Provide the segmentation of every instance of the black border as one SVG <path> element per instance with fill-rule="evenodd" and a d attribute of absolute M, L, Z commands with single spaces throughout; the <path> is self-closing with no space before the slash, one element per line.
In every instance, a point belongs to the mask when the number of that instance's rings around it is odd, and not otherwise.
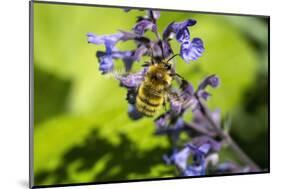
<path fill-rule="evenodd" d="M 122 183 L 141 182 L 148 181 L 175 180 L 197 178 L 201 178 L 220 177 L 227 176 L 250 175 L 263 174 L 270 173 L 270 15 L 243 14 L 234 13 L 214 12 L 210 12 L 186 10 L 164 9 L 159 8 L 139 7 L 124 6 L 114 5 L 108 5 L 92 4 L 84 3 L 82 4 L 78 3 L 47 1 L 35 1 L 31 0 L 29 3 L 29 188 L 49 188 L 58 187 L 77 186 L 92 185 L 105 184 Z M 249 16 L 262 17 L 267 19 L 268 27 L 268 155 L 268 169 L 258 172 L 237 173 L 229 174 L 221 174 L 201 176 L 179 177 L 158 178 L 144 179 L 136 179 L 115 181 L 101 182 L 92 182 L 65 184 L 43 185 L 34 185 L 33 159 L 33 129 L 34 125 L 33 120 L 33 104 L 34 98 L 33 73 L 33 58 L 34 52 L 33 45 L 33 33 L 34 35 L 33 24 L 33 3 L 46 4 L 64 5 L 77 6 L 102 7 L 115 8 L 123 8 L 146 9 L 150 9 L 164 11 L 183 12 L 187 12 L 207 14 L 223 15 L 240 16 Z"/>

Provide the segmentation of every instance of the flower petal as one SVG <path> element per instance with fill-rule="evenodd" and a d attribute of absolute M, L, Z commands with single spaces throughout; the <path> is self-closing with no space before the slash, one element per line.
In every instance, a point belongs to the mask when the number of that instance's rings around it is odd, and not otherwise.
<path fill-rule="evenodd" d="M 173 30 L 173 24 L 176 22 L 171 22 L 165 29 L 163 32 L 162 37 L 165 41 L 166 40 L 173 38 L 173 36 L 175 33 Z"/>
<path fill-rule="evenodd" d="M 98 36 L 92 33 L 88 33 L 87 35 L 89 44 L 90 43 L 97 44 L 105 44 L 106 42 L 114 44 L 120 40 L 120 39 L 123 35 L 123 34 L 119 32 L 119 33 L 114 34 L 110 35 L 102 35 Z"/>
<path fill-rule="evenodd" d="M 171 99 L 170 101 L 170 105 L 172 112 L 176 114 L 180 114 L 183 108 L 182 106 L 183 102 L 179 100 Z"/>
<path fill-rule="evenodd" d="M 88 43 L 99 44 L 103 44 L 104 42 L 104 40 L 102 36 L 98 36 L 92 33 L 87 33 L 87 37 Z"/>
<path fill-rule="evenodd" d="M 139 61 L 140 60 L 142 56 L 146 54 L 148 50 L 146 46 L 142 45 L 138 47 L 135 51 L 133 56 L 134 60 Z"/>
<path fill-rule="evenodd" d="M 135 33 L 139 35 L 143 35 L 146 30 L 149 30 L 147 29 L 154 31 L 152 32 L 156 32 L 157 28 L 157 26 L 152 22 L 148 20 L 141 20 L 141 21 L 137 23 L 133 29 Z"/>
<path fill-rule="evenodd" d="M 189 30 L 186 28 L 184 29 L 179 30 L 176 34 L 176 38 L 179 43 L 183 43 L 190 40 L 190 37 Z"/>
<path fill-rule="evenodd" d="M 208 143 L 206 143 L 202 145 L 197 149 L 199 150 L 205 154 L 207 154 L 211 148 L 211 145 Z"/>
<path fill-rule="evenodd" d="M 148 53 L 151 57 L 152 56 L 152 54 L 154 59 L 162 60 L 169 57 L 173 52 L 171 47 L 168 41 L 160 40 L 159 41 L 155 41 L 151 42 L 150 43 L 151 48 L 148 48 Z"/>
<path fill-rule="evenodd" d="M 135 39 L 137 37 L 138 37 L 140 36 L 136 34 L 136 33 L 124 31 L 125 30 L 119 30 L 122 34 L 122 38 L 121 36 L 120 40 L 125 41 Z"/>
<path fill-rule="evenodd" d="M 182 22 L 173 22 L 168 25 L 164 31 L 162 35 L 164 40 L 168 39 L 173 37 L 173 34 L 176 34 L 176 39 L 180 42 L 182 42 L 190 39 L 189 34 L 188 26 L 192 26 L 196 24 L 196 20 L 190 19 L 189 19 Z"/>
<path fill-rule="evenodd" d="M 194 38 L 191 43 L 190 41 L 185 41 L 185 42 L 181 44 L 180 54 L 183 59 L 188 63 L 192 60 L 197 60 L 202 54 L 204 50 L 203 41 L 199 38 Z"/>
<path fill-rule="evenodd" d="M 175 165 L 177 165 L 181 170 L 185 170 L 187 167 L 187 160 L 191 152 L 190 148 L 187 147 L 185 148 L 179 152 L 174 155 L 173 158 Z"/>
<path fill-rule="evenodd" d="M 100 63 L 99 68 L 100 72 L 101 70 L 103 75 L 104 74 L 112 71 L 114 67 L 114 65 L 112 57 L 108 56 L 101 56 L 99 59 L 99 63 Z"/>

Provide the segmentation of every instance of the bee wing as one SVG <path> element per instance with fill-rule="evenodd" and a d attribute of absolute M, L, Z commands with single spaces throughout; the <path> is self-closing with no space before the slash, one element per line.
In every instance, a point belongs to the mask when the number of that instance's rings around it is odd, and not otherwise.
<path fill-rule="evenodd" d="M 115 78 L 120 81 L 122 85 L 128 88 L 138 88 L 143 81 L 147 70 L 147 68 L 145 68 L 141 71 L 136 73 L 131 73 L 127 75 L 125 75 L 115 74 Z"/>

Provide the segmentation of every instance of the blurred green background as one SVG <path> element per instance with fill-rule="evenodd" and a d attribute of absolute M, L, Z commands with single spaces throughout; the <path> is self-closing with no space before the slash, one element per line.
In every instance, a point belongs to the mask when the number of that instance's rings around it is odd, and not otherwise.
<path fill-rule="evenodd" d="M 34 3 L 34 123 L 34 168 L 36 185 L 110 181 L 120 180 L 174 177 L 176 173 L 173 167 L 164 165 L 162 155 L 170 151 L 170 145 L 166 137 L 155 137 L 153 119 L 145 118 L 138 121 L 131 121 L 127 115 L 126 91 L 118 86 L 118 81 L 100 74 L 95 54 L 97 50 L 104 50 L 104 46 L 98 46 L 87 43 L 86 33 L 91 32 L 99 35 L 116 33 L 118 29 L 129 30 L 133 27 L 137 16 L 144 15 L 143 11 L 134 10 L 126 13 L 121 8 L 108 8 Z M 176 58 L 178 72 L 196 86 L 206 75 L 217 74 L 221 80 L 220 88 L 208 90 L 213 94 L 209 102 L 211 109 L 220 108 L 223 116 L 223 122 L 231 122 L 231 133 L 234 138 L 246 152 L 253 159 L 264 169 L 268 169 L 268 36 L 268 19 L 263 17 L 243 16 L 227 16 L 221 15 L 162 11 L 159 21 L 159 28 L 161 32 L 171 21 L 181 21 L 188 18 L 196 19 L 198 24 L 190 28 L 191 37 L 199 37 L 203 39 L 206 50 L 199 60 L 186 65 L 180 58 Z M 219 160 L 237 160 L 236 156 L 227 149 L 223 149 Z M 128 50 L 134 47 L 133 43 L 128 43 L 117 46 L 124 50 Z M 179 43 L 172 41 L 174 52 L 179 52 Z M 138 68 L 141 62 L 134 64 L 134 71 Z M 117 67 L 121 67 L 123 63 L 116 61 Z"/>

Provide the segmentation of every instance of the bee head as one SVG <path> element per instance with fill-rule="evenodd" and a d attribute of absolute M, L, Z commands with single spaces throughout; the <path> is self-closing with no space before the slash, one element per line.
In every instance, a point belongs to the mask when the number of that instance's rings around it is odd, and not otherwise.
<path fill-rule="evenodd" d="M 148 78 L 151 82 L 164 85 L 170 82 L 170 70 L 169 65 L 167 68 L 166 64 L 162 63 L 158 63 L 160 64 L 156 64 L 150 67 L 150 69 L 148 73 Z"/>
<path fill-rule="evenodd" d="M 172 66 L 172 65 L 168 63 L 164 63 L 164 67 L 167 71 L 171 70 Z"/>
<path fill-rule="evenodd" d="M 157 82 L 162 81 L 163 81 L 164 77 L 164 74 L 158 70 L 158 72 L 152 72 L 150 75 L 150 79 L 153 81 L 159 81 Z"/>

